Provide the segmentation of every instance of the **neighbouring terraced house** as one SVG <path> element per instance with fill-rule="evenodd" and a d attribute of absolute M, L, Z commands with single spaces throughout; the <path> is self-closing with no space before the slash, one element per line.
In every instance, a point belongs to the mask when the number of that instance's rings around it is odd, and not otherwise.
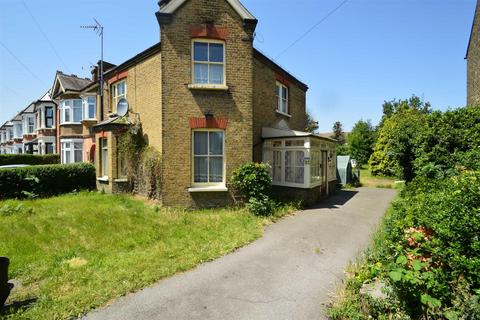
<path fill-rule="evenodd" d="M 8 153 L 26 152 L 35 154 L 60 153 L 62 163 L 90 162 L 96 165 L 98 189 L 113 193 L 132 189 L 125 167 L 125 157 L 118 145 L 119 137 L 136 123 L 141 123 L 144 137 L 150 147 L 156 150 L 161 158 L 161 185 L 157 196 L 163 205 L 172 206 L 203 207 L 225 205 L 233 201 L 228 179 L 239 166 L 252 161 L 269 163 L 276 193 L 313 203 L 329 194 L 336 187 L 336 153 L 334 140 L 305 132 L 306 122 L 306 99 L 307 85 L 253 47 L 257 19 L 237 0 L 161 0 L 156 14 L 160 29 L 160 42 L 117 66 L 104 62 L 104 77 L 103 98 L 100 94 L 99 64 L 93 69 L 91 80 L 57 71 L 51 90 L 0 128 L 1 152 Z"/>
<path fill-rule="evenodd" d="M 473 22 L 470 37 L 466 56 L 467 64 L 467 105 L 472 106 L 480 106 L 480 0 L 477 0 L 477 3 Z"/>
<path fill-rule="evenodd" d="M 118 138 L 133 119 L 139 119 L 149 144 L 160 152 L 162 159 L 162 182 L 160 199 L 164 205 L 175 205 L 201 207 L 223 205 L 232 201 L 228 180 L 236 168 L 251 161 L 270 162 L 272 178 L 278 192 L 299 197 L 307 202 L 317 201 L 335 188 L 336 180 L 335 141 L 304 132 L 306 120 L 306 93 L 309 87 L 252 46 L 258 20 L 237 0 L 165 0 L 159 2 L 159 10 L 156 14 L 160 28 L 160 42 L 106 72 L 104 121 L 94 126 L 98 188 L 110 191 L 121 190 L 126 181 L 121 168 L 121 152 L 116 146 Z M 127 104 L 129 113 L 122 117 Z"/>

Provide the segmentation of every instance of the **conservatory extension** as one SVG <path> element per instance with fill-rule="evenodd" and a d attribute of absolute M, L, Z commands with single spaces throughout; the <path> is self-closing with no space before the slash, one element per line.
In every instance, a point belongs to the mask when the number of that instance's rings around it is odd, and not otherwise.
<path fill-rule="evenodd" d="M 271 175 L 274 187 L 276 192 L 291 198 L 302 200 L 307 204 L 312 204 L 325 197 L 335 190 L 336 182 L 336 140 L 305 132 L 296 131 L 271 128 L 263 128 L 262 135 L 264 140 L 263 149 L 263 161 L 269 164 L 271 168 Z"/>

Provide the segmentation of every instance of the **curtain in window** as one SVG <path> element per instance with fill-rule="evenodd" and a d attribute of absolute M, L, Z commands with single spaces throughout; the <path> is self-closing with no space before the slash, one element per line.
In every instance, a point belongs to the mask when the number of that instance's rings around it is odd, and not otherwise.
<path fill-rule="evenodd" d="M 223 182 L 223 171 L 224 147 L 223 145 L 224 133 L 220 131 L 196 131 L 194 134 L 194 183 L 219 183 Z"/>

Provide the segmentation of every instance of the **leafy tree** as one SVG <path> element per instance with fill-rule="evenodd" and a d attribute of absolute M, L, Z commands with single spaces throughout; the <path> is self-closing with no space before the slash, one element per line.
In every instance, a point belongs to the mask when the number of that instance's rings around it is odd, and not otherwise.
<path fill-rule="evenodd" d="M 377 175 L 398 176 L 410 182 L 414 177 L 414 164 L 419 133 L 426 129 L 426 115 L 412 108 L 400 109 L 387 119 L 378 133 L 378 138 L 373 153 L 370 158 L 369 164 L 372 174 Z"/>
<path fill-rule="evenodd" d="M 383 115 L 378 128 L 381 128 L 387 119 L 398 112 L 410 109 L 414 110 L 421 114 L 428 114 L 432 112 L 431 105 L 429 102 L 424 101 L 416 95 L 412 95 L 409 99 L 399 100 L 395 99 L 390 101 L 385 101 L 382 107 L 383 109 Z"/>
<path fill-rule="evenodd" d="M 333 126 L 333 135 L 331 136 L 332 138 L 337 140 L 341 145 L 345 143 L 346 142 L 345 135 L 343 131 L 343 126 L 341 122 L 340 121 L 336 121 Z"/>
<path fill-rule="evenodd" d="M 307 111 L 306 117 L 307 115 L 306 122 L 305 131 L 308 132 L 312 133 L 316 133 L 319 128 L 319 125 L 317 120 L 316 122 L 312 115 L 308 112 Z"/>
<path fill-rule="evenodd" d="M 367 121 L 359 120 L 354 126 L 351 132 L 348 137 L 348 143 L 350 155 L 355 159 L 360 166 L 366 165 L 373 151 L 375 144 L 376 134 L 375 129 L 371 124 L 370 120 Z"/>

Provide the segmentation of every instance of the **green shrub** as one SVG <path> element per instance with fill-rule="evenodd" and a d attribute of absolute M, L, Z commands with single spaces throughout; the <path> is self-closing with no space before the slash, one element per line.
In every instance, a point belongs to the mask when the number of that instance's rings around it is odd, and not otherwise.
<path fill-rule="evenodd" d="M 405 304 L 405 308 L 414 318 L 421 316 L 445 317 L 455 319 L 454 315 L 464 315 L 465 310 L 471 313 L 471 319 L 480 318 L 480 309 L 471 307 L 480 297 L 480 225 L 480 173 L 463 172 L 455 176 L 440 180 L 417 179 L 404 189 L 401 199 L 394 203 L 392 214 L 386 219 L 387 241 L 385 246 L 390 248 L 387 255 L 382 258 L 388 262 L 386 270 L 396 292 Z M 466 298 L 458 300 L 460 292 Z"/>
<path fill-rule="evenodd" d="M 7 169 L 0 169 L 0 199 L 13 198 L 40 197 L 50 196 L 74 191 L 82 189 L 94 189 L 96 185 L 96 177 L 94 165 L 83 163 L 78 164 L 58 165 L 43 165 L 27 167 Z"/>
<path fill-rule="evenodd" d="M 250 198 L 248 202 L 247 207 L 251 213 L 252 213 L 257 216 L 268 216 L 272 215 L 275 211 L 277 206 L 276 202 L 269 197 L 265 195 L 263 195 L 258 198 L 254 197 Z"/>
<path fill-rule="evenodd" d="M 2 154 L 0 157 L 0 166 L 9 165 L 21 164 L 30 165 L 37 165 L 56 164 L 60 164 L 60 156 L 55 154 L 41 155 L 19 154 Z"/>
<path fill-rule="evenodd" d="M 261 199 L 264 195 L 268 196 L 271 190 L 272 186 L 272 180 L 269 173 L 269 168 L 267 164 L 259 163 L 249 163 L 242 166 L 235 171 L 231 179 L 231 182 L 236 189 L 247 199 L 254 198 Z"/>

